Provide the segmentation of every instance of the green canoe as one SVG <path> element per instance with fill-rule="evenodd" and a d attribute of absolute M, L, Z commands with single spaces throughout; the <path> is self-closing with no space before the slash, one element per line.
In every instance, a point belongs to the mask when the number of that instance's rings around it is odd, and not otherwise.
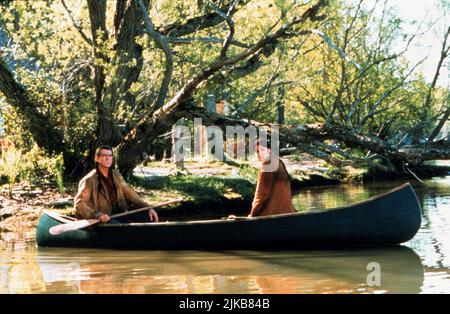
<path fill-rule="evenodd" d="M 253 218 L 240 217 L 232 220 L 222 219 L 187 221 L 171 221 L 156 223 L 143 222 L 139 223 L 97 224 L 94 228 L 72 231 L 58 235 L 51 235 L 48 230 L 53 226 L 70 221 L 72 218 L 58 215 L 54 213 L 44 213 L 40 219 L 36 232 L 37 244 L 42 247 L 94 247 L 134 249 L 272 249 L 314 247 L 352 247 L 383 246 L 403 243 L 414 237 L 421 225 L 421 208 L 416 195 L 411 185 L 407 183 L 390 191 L 361 202 L 336 208 Z"/>

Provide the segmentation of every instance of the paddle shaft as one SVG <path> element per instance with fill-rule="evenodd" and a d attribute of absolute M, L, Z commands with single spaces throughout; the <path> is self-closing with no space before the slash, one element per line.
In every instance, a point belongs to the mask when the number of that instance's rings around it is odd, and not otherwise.
<path fill-rule="evenodd" d="M 50 234 L 57 235 L 66 232 L 80 229 L 88 227 L 96 224 L 101 221 L 98 219 L 85 219 L 81 220 L 77 220 L 54 226 L 49 229 Z M 182 201 L 184 199 L 181 198 L 169 201 L 138 209 L 118 214 L 110 216 L 110 218 L 115 218 L 133 214 L 139 212 L 147 210 L 153 208 L 155 208 Z"/>
<path fill-rule="evenodd" d="M 141 212 L 146 210 L 164 206 L 170 204 L 179 202 L 183 200 L 184 199 L 180 198 L 178 199 L 177 199 L 161 203 L 146 207 L 141 208 L 134 210 L 129 211 L 122 213 L 117 214 L 110 216 L 110 219 L 115 218 L 121 217 L 136 213 Z"/>

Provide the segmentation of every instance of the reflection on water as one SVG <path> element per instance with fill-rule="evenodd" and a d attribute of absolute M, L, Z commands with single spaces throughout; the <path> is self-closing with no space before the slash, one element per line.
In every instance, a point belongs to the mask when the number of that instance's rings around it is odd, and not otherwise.
<path fill-rule="evenodd" d="M 101 293 L 162 293 L 166 292 L 181 293 L 316 293 L 401 292 L 418 293 L 423 282 L 424 273 L 420 259 L 413 251 L 405 246 L 373 250 L 280 252 L 236 251 L 207 252 L 199 251 L 120 251 L 81 249 L 62 250 L 57 248 L 33 250 L 37 257 L 35 261 L 29 259 L 32 252 L 22 251 L 23 255 L 16 253 L 2 281 L 2 292 L 12 293 L 37 291 L 42 292 Z M 367 264 L 375 262 L 382 266 L 381 287 L 372 287 L 367 284 L 367 277 L 372 272 L 367 270 Z"/>
<path fill-rule="evenodd" d="M 281 251 L 273 252 L 251 251 L 130 251 L 56 248 L 36 249 L 33 238 L 2 233 L 3 240 L 8 236 L 16 237 L 2 244 L 0 262 L 0 293 L 222 293 L 437 293 L 450 293 L 450 178 L 429 180 L 426 186 L 414 186 L 425 211 L 422 227 L 414 239 L 402 246 L 378 249 L 326 251 Z M 324 187 L 298 191 L 294 197 L 294 204 L 298 210 L 304 210 L 334 207 L 365 199 L 399 184 L 398 182 L 372 184 L 364 186 L 353 186 Z M 369 266 L 374 264 L 380 267 L 380 286 L 374 286 L 371 280 L 376 271 Z"/>

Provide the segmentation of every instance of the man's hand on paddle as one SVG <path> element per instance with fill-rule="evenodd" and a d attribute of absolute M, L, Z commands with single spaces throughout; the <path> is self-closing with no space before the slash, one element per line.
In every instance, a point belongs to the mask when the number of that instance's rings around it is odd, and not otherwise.
<path fill-rule="evenodd" d="M 150 221 L 154 222 L 158 222 L 159 220 L 158 216 L 155 210 L 153 209 L 149 209 L 149 217 Z"/>
<path fill-rule="evenodd" d="M 103 214 L 99 216 L 98 219 L 99 219 L 101 223 L 107 223 L 110 219 L 109 215 L 105 214 Z"/>

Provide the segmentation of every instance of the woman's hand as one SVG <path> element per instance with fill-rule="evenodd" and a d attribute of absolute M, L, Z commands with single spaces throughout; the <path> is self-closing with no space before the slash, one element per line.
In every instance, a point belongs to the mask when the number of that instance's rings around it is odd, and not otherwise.
<path fill-rule="evenodd" d="M 159 220 L 159 218 L 155 210 L 153 209 L 149 209 L 149 217 L 150 221 L 154 222 L 158 222 Z"/>

